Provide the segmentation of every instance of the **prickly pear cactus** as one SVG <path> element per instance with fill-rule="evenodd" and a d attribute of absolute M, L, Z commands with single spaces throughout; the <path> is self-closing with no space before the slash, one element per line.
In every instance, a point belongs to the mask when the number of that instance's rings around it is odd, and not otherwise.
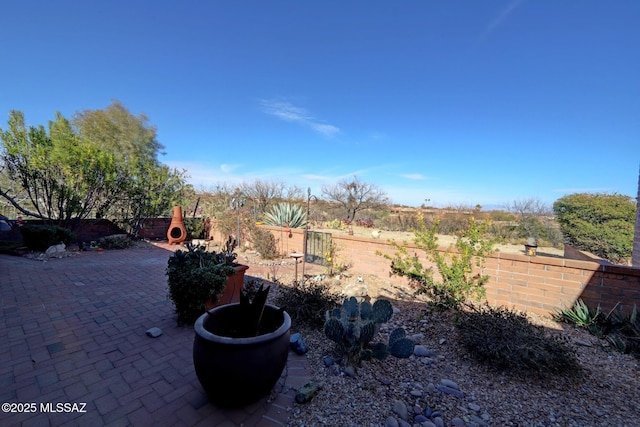
<path fill-rule="evenodd" d="M 393 330 L 389 337 L 388 351 L 392 355 L 399 358 L 407 358 L 411 356 L 414 352 L 415 344 L 412 340 L 406 337 L 406 333 L 403 328 L 400 328 Z"/>
<path fill-rule="evenodd" d="M 390 320 L 393 314 L 393 309 L 391 304 L 388 300 L 384 299 L 379 299 L 373 304 L 372 309 L 372 319 L 376 324 L 385 323 Z"/>
<path fill-rule="evenodd" d="M 372 358 L 384 359 L 390 354 L 399 357 L 408 357 L 413 353 L 414 345 L 413 341 L 405 337 L 405 331 L 401 328 L 393 331 L 390 336 L 389 344 L 380 343 L 370 346 L 382 323 L 388 322 L 394 313 L 391 303 L 387 300 L 381 299 L 372 304 L 366 301 L 359 304 L 355 296 L 343 301 L 341 308 L 326 312 L 324 328 L 325 335 L 336 344 L 337 349 L 343 357 L 343 363 L 353 366 L 359 366 L 361 360 L 368 360 Z"/>

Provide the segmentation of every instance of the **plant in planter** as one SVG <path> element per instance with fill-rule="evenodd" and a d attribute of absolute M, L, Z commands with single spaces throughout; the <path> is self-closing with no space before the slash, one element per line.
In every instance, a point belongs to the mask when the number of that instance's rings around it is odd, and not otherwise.
<path fill-rule="evenodd" d="M 192 324 L 205 310 L 205 302 L 217 302 L 225 290 L 228 276 L 236 272 L 232 264 L 219 261 L 229 259 L 229 255 L 212 252 L 208 252 L 202 247 L 198 247 L 188 244 L 187 251 L 178 250 L 169 258 L 166 273 L 168 277 L 169 297 L 174 304 L 178 318 L 178 324 Z"/>
<path fill-rule="evenodd" d="M 240 301 L 240 294 L 244 286 L 244 276 L 249 267 L 236 262 L 237 255 L 234 251 L 237 245 L 237 241 L 230 236 L 220 252 L 212 252 L 217 264 L 231 266 L 234 271 L 228 275 L 225 288 L 222 294 L 216 299 L 212 299 L 205 302 L 205 307 L 208 311 L 218 305 L 225 304 L 235 303 Z"/>
<path fill-rule="evenodd" d="M 285 311 L 273 305 L 266 304 L 269 288 L 264 288 L 261 282 L 249 282 L 241 294 L 240 302 L 217 307 L 200 316 L 194 324 L 195 334 L 193 353 L 194 365 L 198 379 L 212 402 L 222 406 L 241 406 L 254 402 L 269 393 L 280 377 L 287 360 L 289 349 L 289 334 L 291 319 Z"/>

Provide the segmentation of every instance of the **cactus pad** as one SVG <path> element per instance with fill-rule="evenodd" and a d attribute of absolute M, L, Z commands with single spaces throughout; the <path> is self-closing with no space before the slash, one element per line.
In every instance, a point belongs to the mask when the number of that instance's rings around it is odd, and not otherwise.
<path fill-rule="evenodd" d="M 387 300 L 383 299 L 379 299 L 373 304 L 372 309 L 372 320 L 376 323 L 385 323 L 391 318 L 393 313 L 393 309 L 391 303 Z"/>
<path fill-rule="evenodd" d="M 408 358 L 413 354 L 415 345 L 411 339 L 405 338 L 400 338 L 394 342 L 389 344 L 389 353 L 394 356 L 400 358 Z"/>

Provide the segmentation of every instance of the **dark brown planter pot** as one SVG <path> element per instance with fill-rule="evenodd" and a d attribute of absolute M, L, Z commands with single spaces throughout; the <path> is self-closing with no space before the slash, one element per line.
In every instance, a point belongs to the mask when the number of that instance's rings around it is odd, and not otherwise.
<path fill-rule="evenodd" d="M 249 266 L 240 264 L 235 266 L 234 265 L 235 273 L 228 276 L 223 293 L 216 301 L 211 300 L 211 299 L 205 302 L 205 307 L 207 311 L 215 307 L 226 304 L 236 303 L 240 301 L 240 295 L 242 288 L 243 290 L 245 273 L 249 268 Z"/>
<path fill-rule="evenodd" d="M 269 394 L 280 377 L 288 358 L 291 320 L 287 313 L 272 305 L 266 305 L 264 309 L 261 334 L 255 337 L 235 338 L 225 336 L 225 327 L 240 322 L 239 304 L 227 304 L 215 308 L 199 317 L 194 326 L 195 334 L 193 353 L 194 365 L 198 379 L 212 402 L 220 406 L 242 406 L 252 403 Z"/>

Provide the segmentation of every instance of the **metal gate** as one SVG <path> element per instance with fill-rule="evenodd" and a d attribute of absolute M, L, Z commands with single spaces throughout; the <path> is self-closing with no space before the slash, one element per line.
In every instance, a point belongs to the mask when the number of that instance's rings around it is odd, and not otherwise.
<path fill-rule="evenodd" d="M 331 248 L 331 233 L 312 231 L 307 231 L 306 240 L 306 262 L 326 266 L 326 257 Z"/>

